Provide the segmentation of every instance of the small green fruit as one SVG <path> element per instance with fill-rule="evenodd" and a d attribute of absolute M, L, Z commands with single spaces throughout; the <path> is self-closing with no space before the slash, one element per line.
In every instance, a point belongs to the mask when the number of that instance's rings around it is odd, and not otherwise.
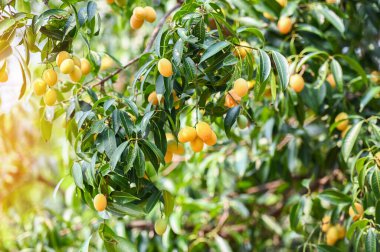
<path fill-rule="evenodd" d="M 242 115 L 240 115 L 237 120 L 238 126 L 240 129 L 244 129 L 246 128 L 248 124 L 248 120 L 246 116 Z"/>

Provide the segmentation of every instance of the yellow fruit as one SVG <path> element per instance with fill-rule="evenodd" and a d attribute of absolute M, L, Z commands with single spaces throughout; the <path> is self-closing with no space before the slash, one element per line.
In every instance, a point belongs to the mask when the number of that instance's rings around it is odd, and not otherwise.
<path fill-rule="evenodd" d="M 99 212 L 100 212 L 105 210 L 107 206 L 107 197 L 106 199 L 105 195 L 101 194 L 97 194 L 94 198 L 93 202 L 94 204 L 94 208 Z"/>
<path fill-rule="evenodd" d="M 241 99 L 241 97 L 240 96 L 236 94 L 235 90 L 232 90 L 228 91 L 225 97 L 225 101 L 224 105 L 229 108 L 235 107 L 236 106 L 240 103 Z"/>
<path fill-rule="evenodd" d="M 102 71 L 107 70 L 114 67 L 115 65 L 114 61 L 113 60 L 110 56 L 106 55 L 102 58 L 101 63 L 100 70 Z"/>
<path fill-rule="evenodd" d="M 326 0 L 326 3 L 331 4 L 335 4 L 336 2 L 336 0 Z"/>
<path fill-rule="evenodd" d="M 81 60 L 81 69 L 82 75 L 88 75 L 90 73 L 91 69 L 91 65 L 89 61 L 87 59 L 83 58 Z"/>
<path fill-rule="evenodd" d="M 167 142 L 171 141 L 175 139 L 173 134 L 171 133 L 167 133 L 165 134 L 166 136 Z"/>
<path fill-rule="evenodd" d="M 167 151 L 164 158 L 165 162 L 166 163 L 170 163 L 171 162 L 173 157 L 173 153 L 172 153 L 168 151 Z"/>
<path fill-rule="evenodd" d="M 131 28 L 135 30 L 141 28 L 142 24 L 143 26 L 144 21 L 143 19 L 139 19 L 134 15 L 133 14 L 130 20 L 130 22 Z"/>
<path fill-rule="evenodd" d="M 380 152 L 377 152 L 374 157 L 378 167 L 380 167 Z"/>
<path fill-rule="evenodd" d="M 52 87 L 53 86 L 57 83 L 58 78 L 57 74 L 54 69 L 51 68 L 44 71 L 42 79 L 43 79 L 45 83 Z"/>
<path fill-rule="evenodd" d="M 64 74 L 69 74 L 74 71 L 74 67 L 75 65 L 73 60 L 71 59 L 66 59 L 61 63 L 60 67 L 60 71 Z"/>
<path fill-rule="evenodd" d="M 146 6 L 144 9 L 144 14 L 145 20 L 151 23 L 155 21 L 156 19 L 156 14 L 155 10 L 151 7 L 150 6 Z"/>
<path fill-rule="evenodd" d="M 350 205 L 349 211 L 349 215 L 352 217 L 353 221 L 356 221 L 363 217 L 364 213 L 364 211 L 363 206 L 359 203 L 355 202 L 354 204 L 354 208 L 351 206 Z M 354 209 L 355 207 L 355 211 Z"/>
<path fill-rule="evenodd" d="M 179 135 L 181 135 L 181 137 L 178 137 L 178 138 L 181 143 L 190 142 L 194 140 L 197 136 L 197 132 L 196 132 L 195 128 L 187 126 L 180 130 Z M 180 138 L 182 139 L 179 139 Z"/>
<path fill-rule="evenodd" d="M 333 246 L 337 241 L 339 236 L 338 231 L 339 230 L 335 227 L 330 227 L 327 232 L 326 235 L 326 241 L 327 245 Z"/>
<path fill-rule="evenodd" d="M 234 83 L 234 85 L 233 89 L 237 95 L 241 97 L 245 96 L 248 92 L 248 85 L 247 81 L 242 78 L 238 78 Z"/>
<path fill-rule="evenodd" d="M 329 83 L 332 88 L 335 88 L 336 86 L 336 84 L 335 80 L 333 76 L 333 74 L 329 74 L 326 79 L 328 83 Z"/>
<path fill-rule="evenodd" d="M 45 93 L 44 97 L 44 101 L 47 106 L 52 106 L 56 103 L 57 99 L 57 95 L 55 90 L 54 89 L 50 89 Z"/>
<path fill-rule="evenodd" d="M 173 75 L 172 65 L 170 61 L 167 59 L 163 58 L 159 60 L 158 65 L 158 70 L 161 75 L 165 77 L 169 77 Z"/>
<path fill-rule="evenodd" d="M 8 81 L 8 73 L 6 69 L 5 71 L 1 72 L 0 75 L 0 83 L 3 83 Z"/>
<path fill-rule="evenodd" d="M 190 141 L 190 145 L 191 147 L 194 152 L 198 152 L 202 151 L 204 144 L 204 143 L 201 138 L 197 137 L 196 139 L 191 142 Z"/>
<path fill-rule="evenodd" d="M 251 45 L 244 41 L 242 41 L 241 43 L 240 41 L 240 46 L 236 46 L 238 47 L 236 49 L 235 47 L 233 53 L 235 57 L 241 57 L 243 60 L 249 52 L 251 52 L 250 46 Z"/>
<path fill-rule="evenodd" d="M 338 224 L 337 226 L 336 224 L 336 227 L 338 231 L 338 239 L 344 239 L 345 237 L 346 231 L 344 227 L 342 225 Z"/>
<path fill-rule="evenodd" d="M 68 52 L 64 51 L 61 51 L 56 57 L 56 63 L 59 68 L 61 64 L 64 60 L 72 58 L 71 57 L 71 56 Z"/>
<path fill-rule="evenodd" d="M 256 82 L 255 80 L 250 80 L 252 81 L 248 81 L 248 86 L 249 90 L 253 88 L 254 88 L 254 86 Z"/>
<path fill-rule="evenodd" d="M 371 81 L 375 83 L 379 83 L 380 81 L 380 72 L 378 71 L 372 71 L 371 74 Z"/>
<path fill-rule="evenodd" d="M 159 103 L 158 96 L 157 98 L 157 94 L 154 90 L 148 97 L 148 102 L 152 103 L 154 105 L 158 105 Z"/>
<path fill-rule="evenodd" d="M 285 7 L 287 4 L 287 0 L 276 0 L 280 6 Z"/>
<path fill-rule="evenodd" d="M 335 123 L 339 123 L 336 126 L 337 129 L 341 131 L 344 131 L 348 126 L 349 123 L 348 119 L 348 115 L 344 112 L 342 112 L 338 114 L 335 118 Z"/>
<path fill-rule="evenodd" d="M 303 78 L 302 76 L 298 74 L 291 75 L 289 83 L 291 87 L 295 92 L 300 93 L 304 88 L 305 83 Z"/>
<path fill-rule="evenodd" d="M 277 24 L 278 29 L 281 34 L 287 34 L 291 31 L 292 27 L 292 22 L 290 18 L 288 17 L 281 17 Z"/>
<path fill-rule="evenodd" d="M 274 20 L 274 17 L 270 14 L 268 12 L 264 12 L 263 15 L 264 17 L 270 20 Z"/>
<path fill-rule="evenodd" d="M 182 143 L 178 143 L 175 141 L 169 141 L 167 147 L 167 151 L 178 155 L 182 155 L 186 152 L 185 151 L 184 147 Z"/>
<path fill-rule="evenodd" d="M 164 234 L 167 228 L 167 221 L 164 219 L 159 219 L 155 222 L 154 227 L 155 231 L 159 236 L 160 234 L 160 236 Z"/>
<path fill-rule="evenodd" d="M 133 14 L 137 20 L 138 19 L 144 21 L 145 17 L 145 12 L 144 8 L 140 7 L 136 7 L 135 9 L 134 7 Z"/>
<path fill-rule="evenodd" d="M 36 79 L 33 84 L 34 92 L 37 96 L 41 96 L 41 95 L 45 94 L 47 87 L 46 81 L 45 83 L 42 79 Z"/>
<path fill-rule="evenodd" d="M 81 61 L 77 56 L 73 56 L 72 58 L 74 62 L 74 64 L 80 68 L 81 68 Z"/>
<path fill-rule="evenodd" d="M 74 82 L 79 82 L 82 77 L 82 73 L 81 68 L 75 65 L 74 68 L 74 69 L 70 74 L 70 79 Z"/>
<path fill-rule="evenodd" d="M 205 141 L 204 143 L 209 146 L 211 146 L 215 145 L 217 141 L 217 137 L 214 131 L 212 131 L 211 138 Z"/>
<path fill-rule="evenodd" d="M 321 228 L 322 232 L 327 232 L 331 225 L 330 223 L 331 219 L 331 217 L 329 216 L 324 216 L 322 220 Z"/>
<path fill-rule="evenodd" d="M 344 138 L 349 130 L 352 126 L 350 125 L 348 125 L 345 130 L 344 129 L 341 133 L 341 138 Z"/>
<path fill-rule="evenodd" d="M 210 139 L 212 136 L 212 132 L 213 132 L 209 124 L 201 121 L 197 123 L 196 128 L 197 135 L 202 141 L 206 141 Z"/>
<path fill-rule="evenodd" d="M 114 0 L 107 0 L 108 5 L 109 4 L 113 4 L 114 2 Z"/>

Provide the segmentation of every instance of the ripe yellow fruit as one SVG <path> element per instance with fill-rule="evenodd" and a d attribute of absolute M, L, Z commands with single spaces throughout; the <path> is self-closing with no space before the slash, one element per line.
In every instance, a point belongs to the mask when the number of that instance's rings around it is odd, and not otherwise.
<path fill-rule="evenodd" d="M 238 78 L 234 83 L 234 85 L 233 89 L 237 95 L 241 97 L 245 96 L 248 92 L 248 85 L 247 81 L 242 78 Z"/>
<path fill-rule="evenodd" d="M 94 208 L 99 212 L 100 212 L 105 210 L 107 206 L 107 197 L 106 199 L 105 195 L 101 194 L 97 194 L 94 198 L 93 202 L 94 204 Z"/>
<path fill-rule="evenodd" d="M 352 217 L 353 221 L 356 221 L 363 217 L 364 213 L 364 209 L 362 205 L 359 203 L 355 202 L 354 204 L 354 208 L 351 206 L 350 205 L 349 211 L 349 215 Z M 355 208 L 355 210 L 353 209 Z"/>
<path fill-rule="evenodd" d="M 171 162 L 173 157 L 173 153 L 168 151 L 167 151 L 164 158 L 165 162 L 166 163 L 170 163 Z"/>
<path fill-rule="evenodd" d="M 115 66 L 115 62 L 114 61 L 110 56 L 106 55 L 103 57 L 102 57 L 100 69 L 102 71 L 107 70 L 114 67 Z"/>
<path fill-rule="evenodd" d="M 303 78 L 302 76 L 298 74 L 291 75 L 289 83 L 291 87 L 295 92 L 300 93 L 304 88 L 305 83 Z"/>
<path fill-rule="evenodd" d="M 338 224 L 337 226 L 336 224 L 336 227 L 338 231 L 338 239 L 344 239 L 346 234 L 346 230 L 345 229 L 342 225 Z"/>
<path fill-rule="evenodd" d="M 127 4 L 127 0 L 114 0 L 114 1 L 119 7 L 123 7 Z"/>
<path fill-rule="evenodd" d="M 5 71 L 1 72 L 0 75 L 0 83 L 3 83 L 8 81 L 8 73 L 6 69 Z"/>
<path fill-rule="evenodd" d="M 274 17 L 272 15 L 267 12 L 263 12 L 263 16 L 268 19 L 270 20 L 274 20 Z"/>
<path fill-rule="evenodd" d="M 341 133 L 341 138 L 344 138 L 352 126 L 350 125 L 348 125 L 345 130 L 344 129 Z"/>
<path fill-rule="evenodd" d="M 195 139 L 191 142 L 190 141 L 190 145 L 192 149 L 194 152 L 198 152 L 202 151 L 204 144 L 204 143 L 201 138 L 198 137 Z"/>
<path fill-rule="evenodd" d="M 64 74 L 69 74 L 74 71 L 74 67 L 75 65 L 73 60 L 71 59 L 66 59 L 61 63 L 60 67 L 60 71 Z"/>
<path fill-rule="evenodd" d="M 144 14 L 145 20 L 151 23 L 155 21 L 156 20 L 156 16 L 157 16 L 155 11 L 152 7 L 148 6 L 147 5 L 144 9 Z"/>
<path fill-rule="evenodd" d="M 167 220 L 165 219 L 159 219 L 155 222 L 154 227 L 155 231 L 159 236 L 160 234 L 160 236 L 164 234 L 167 228 Z"/>
<path fill-rule="evenodd" d="M 42 96 L 41 95 L 45 94 L 47 88 L 47 84 L 43 80 L 39 78 L 40 79 L 36 79 L 33 84 L 34 93 L 38 96 Z"/>
<path fill-rule="evenodd" d="M 237 46 L 237 48 L 234 48 L 233 53 L 235 57 L 241 57 L 243 60 L 249 52 L 251 52 L 250 46 L 251 45 L 244 41 L 242 41 L 241 43 L 240 41 L 240 46 Z"/>
<path fill-rule="evenodd" d="M 209 124 L 201 121 L 197 123 L 196 128 L 197 135 L 202 141 L 206 141 L 210 139 L 212 136 L 212 132 L 213 132 Z M 195 138 L 194 140 L 196 140 Z"/>
<path fill-rule="evenodd" d="M 57 99 L 57 94 L 55 90 L 54 89 L 50 89 L 45 93 L 44 97 L 44 101 L 47 106 L 52 106 L 56 103 Z"/>
<path fill-rule="evenodd" d="M 52 87 L 53 86 L 57 83 L 58 79 L 57 73 L 56 73 L 54 69 L 51 68 L 44 71 L 42 79 L 43 79 L 45 83 Z"/>
<path fill-rule="evenodd" d="M 342 112 L 338 114 L 335 118 L 335 123 L 339 123 L 336 126 L 336 127 L 339 131 L 343 131 L 347 128 L 349 123 L 348 119 L 348 115 L 344 112 Z"/>
<path fill-rule="evenodd" d="M 130 24 L 132 29 L 136 30 L 140 28 L 141 28 L 142 24 L 143 26 L 144 21 L 143 19 L 139 19 L 134 15 L 133 14 L 130 20 Z"/>
<path fill-rule="evenodd" d="M 91 69 L 91 65 L 89 61 L 87 59 L 83 58 L 81 60 L 81 69 L 82 75 L 88 75 L 90 73 Z"/>
<path fill-rule="evenodd" d="M 134 7 L 133 14 L 134 15 L 136 19 L 140 19 L 140 20 L 144 21 L 145 17 L 145 12 L 144 8 L 140 7 L 136 7 L 135 9 Z"/>
<path fill-rule="evenodd" d="M 214 131 L 213 130 L 210 138 L 211 139 L 206 140 L 204 143 L 209 146 L 212 146 L 216 144 L 217 142 L 217 137 Z"/>
<path fill-rule="evenodd" d="M 256 82 L 255 80 L 250 80 L 252 81 L 248 81 L 248 86 L 249 90 L 253 88 L 255 87 L 253 86 L 257 83 Z"/>
<path fill-rule="evenodd" d="M 185 126 L 187 127 L 182 128 L 179 133 L 180 137 L 178 137 L 178 139 L 181 143 L 190 142 L 194 140 L 197 136 L 197 132 L 196 132 L 195 128 L 189 126 Z"/>
<path fill-rule="evenodd" d="M 69 77 L 70 75 L 70 79 L 74 82 L 79 82 L 82 77 L 82 73 L 81 68 L 76 65 L 74 66 L 74 70 L 70 73 Z"/>
<path fill-rule="evenodd" d="M 371 81 L 375 83 L 379 83 L 380 81 L 380 72 L 378 71 L 372 71 L 371 74 Z"/>
<path fill-rule="evenodd" d="M 332 246 L 338 241 L 339 233 L 338 235 L 338 230 L 335 226 L 329 228 L 326 234 L 326 241 L 327 245 Z"/>
<path fill-rule="evenodd" d="M 292 22 L 290 18 L 288 17 L 281 17 L 277 24 L 278 29 L 281 34 L 287 34 L 291 31 L 292 27 Z"/>
<path fill-rule="evenodd" d="M 178 155 L 183 155 L 185 153 L 185 149 L 182 143 L 178 143 L 175 141 L 169 141 L 167 147 L 167 151 L 171 152 Z"/>
<path fill-rule="evenodd" d="M 165 77 L 169 77 L 173 75 L 173 71 L 171 62 L 167 59 L 165 58 L 161 58 L 163 59 L 160 59 L 157 66 L 158 66 L 158 70 L 161 75 Z"/>
<path fill-rule="evenodd" d="M 276 0 L 280 6 L 285 7 L 287 4 L 287 0 Z"/>
<path fill-rule="evenodd" d="M 72 58 L 74 62 L 74 64 L 80 68 L 81 68 L 81 61 L 77 56 L 73 56 Z"/>
<path fill-rule="evenodd" d="M 109 4 L 113 4 L 114 2 L 114 0 L 107 0 L 108 5 Z"/>
<path fill-rule="evenodd" d="M 334 74 L 329 74 L 326 79 L 327 81 L 333 89 L 336 87 L 336 83 L 334 78 L 333 75 Z"/>
<path fill-rule="evenodd" d="M 224 105 L 229 108 L 235 107 L 236 106 L 240 103 L 241 99 L 241 97 L 237 94 L 236 94 L 235 90 L 232 90 L 228 91 L 225 97 L 225 101 Z"/>
<path fill-rule="evenodd" d="M 152 103 L 154 105 L 158 105 L 159 103 L 158 96 L 157 98 L 157 94 L 154 90 L 148 97 L 148 102 Z"/>
<path fill-rule="evenodd" d="M 374 158 L 376 162 L 378 167 L 380 167 L 380 152 L 377 152 L 374 157 Z"/>
<path fill-rule="evenodd" d="M 331 4 L 335 4 L 336 2 L 336 0 L 326 0 L 326 3 Z"/>
<path fill-rule="evenodd" d="M 71 57 L 71 55 L 66 51 L 61 51 L 61 52 L 57 54 L 56 59 L 56 63 L 59 68 L 61 64 L 64 60 L 72 58 Z"/>
<path fill-rule="evenodd" d="M 331 217 L 329 216 L 324 216 L 322 220 L 321 228 L 322 232 L 327 232 L 331 225 L 330 223 L 331 219 Z"/>

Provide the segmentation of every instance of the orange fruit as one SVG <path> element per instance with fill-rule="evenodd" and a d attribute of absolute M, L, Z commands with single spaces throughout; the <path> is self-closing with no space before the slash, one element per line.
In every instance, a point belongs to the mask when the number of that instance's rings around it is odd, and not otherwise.
<path fill-rule="evenodd" d="M 148 97 L 148 101 L 154 105 L 158 105 L 159 103 L 158 96 L 157 98 L 157 94 L 154 90 Z"/>
<path fill-rule="evenodd" d="M 305 83 L 303 78 L 302 76 L 298 74 L 291 75 L 289 83 L 291 87 L 296 93 L 300 93 L 304 88 Z"/>
<path fill-rule="evenodd" d="M 132 29 L 136 30 L 140 28 L 141 28 L 142 24 L 143 26 L 144 21 L 143 19 L 139 19 L 134 15 L 133 14 L 130 20 L 130 24 Z"/>
<path fill-rule="evenodd" d="M 178 139 L 181 143 L 190 142 L 194 140 L 197 136 L 197 132 L 196 131 L 193 127 L 187 126 L 180 130 L 179 135 L 181 135 L 181 137 L 178 137 Z"/>
<path fill-rule="evenodd" d="M 237 94 L 236 94 L 235 90 L 232 90 L 228 91 L 225 97 L 225 101 L 224 105 L 229 108 L 235 107 L 236 106 L 240 103 L 241 99 L 241 97 Z"/>
<path fill-rule="evenodd" d="M 203 141 L 208 141 L 212 136 L 212 132 L 213 132 L 209 124 L 201 121 L 197 123 L 196 128 L 197 136 Z M 194 140 L 196 140 L 195 138 Z"/>
<path fill-rule="evenodd" d="M 343 112 L 339 113 L 335 118 L 335 123 L 339 123 L 336 126 L 337 129 L 341 131 L 345 131 L 343 130 L 347 129 L 349 123 L 348 118 L 348 117 L 347 113 Z"/>
<path fill-rule="evenodd" d="M 145 17 L 145 12 L 144 8 L 140 7 L 136 7 L 135 9 L 134 7 L 133 14 L 137 20 L 138 19 L 144 21 Z"/>
<path fill-rule="evenodd" d="M 47 106 L 52 106 L 56 103 L 57 99 L 57 95 L 55 90 L 54 89 L 50 89 L 45 93 L 44 97 L 44 101 Z"/>
<path fill-rule="evenodd" d="M 238 78 L 234 83 L 234 85 L 233 89 L 237 95 L 241 97 L 245 96 L 248 92 L 248 85 L 247 81 L 242 78 Z"/>
<path fill-rule="evenodd" d="M 107 206 L 107 197 L 106 199 L 105 195 L 101 194 L 97 194 L 94 198 L 93 202 L 94 204 L 94 208 L 99 212 L 100 212 L 105 210 Z"/>
<path fill-rule="evenodd" d="M 338 239 L 344 239 L 346 232 L 345 228 L 341 225 L 339 224 L 337 225 L 336 226 L 336 227 L 338 231 Z"/>
<path fill-rule="evenodd" d="M 329 216 L 324 216 L 322 220 L 321 228 L 322 232 L 327 232 L 331 225 L 330 223 L 331 221 L 331 217 Z"/>
<path fill-rule="evenodd" d="M 173 75 L 172 65 L 170 61 L 168 59 L 164 58 L 163 58 L 161 59 L 160 59 L 157 66 L 158 66 L 158 70 L 161 75 L 165 77 L 169 77 Z"/>
<path fill-rule="evenodd" d="M 288 17 L 281 17 L 277 24 L 278 29 L 281 34 L 287 34 L 291 31 L 292 27 L 292 22 L 290 18 Z"/>
<path fill-rule="evenodd" d="M 114 2 L 114 0 L 107 0 L 108 5 L 109 4 L 113 4 Z"/>
<path fill-rule="evenodd" d="M 356 221 L 363 217 L 364 213 L 364 211 L 363 206 L 359 203 L 355 202 L 354 205 L 354 207 L 356 211 L 355 212 L 352 206 L 350 206 L 349 211 L 349 215 L 352 217 L 353 221 Z"/>
<path fill-rule="evenodd" d="M 43 76 L 42 78 L 46 84 L 48 84 L 50 86 L 54 86 L 57 82 L 58 78 L 57 74 L 54 69 L 50 68 L 51 69 L 48 69 L 43 72 Z"/>
<path fill-rule="evenodd" d="M 145 20 L 151 23 L 155 21 L 156 19 L 156 12 L 152 7 L 148 6 L 147 5 L 144 9 L 145 15 L 144 13 Z"/>
<path fill-rule="evenodd" d="M 74 62 L 74 64 L 80 68 L 81 68 L 81 60 L 76 56 L 72 56 L 72 58 Z"/>
<path fill-rule="evenodd" d="M 338 240 L 339 235 L 338 230 L 335 226 L 329 228 L 326 234 L 326 241 L 327 245 L 331 246 L 335 245 L 335 244 Z"/>
<path fill-rule="evenodd" d="M 82 73 L 81 68 L 76 65 L 74 66 L 74 70 L 69 74 L 70 78 L 73 82 L 78 82 L 80 81 L 82 77 Z"/>
<path fill-rule="evenodd" d="M 201 138 L 198 137 L 195 139 L 191 142 L 190 141 L 190 145 L 192 149 L 194 152 L 198 152 L 202 151 L 204 144 L 204 143 Z"/>
<path fill-rule="evenodd" d="M 182 155 L 186 152 L 185 151 L 184 147 L 182 143 L 178 143 L 175 141 L 169 141 L 167 147 L 167 151 L 178 155 Z"/>
<path fill-rule="evenodd" d="M 173 157 L 173 153 L 168 151 L 167 151 L 164 158 L 165 162 L 166 163 L 170 163 L 171 162 Z"/>
<path fill-rule="evenodd" d="M 71 55 L 66 51 L 61 51 L 61 52 L 57 54 L 56 59 L 56 63 L 59 68 L 61 64 L 64 60 L 72 58 L 71 57 Z"/>
<path fill-rule="evenodd" d="M 37 96 L 41 96 L 41 95 L 45 94 L 47 88 L 47 84 L 43 80 L 39 78 L 40 79 L 36 79 L 33 84 L 34 92 Z"/>
<path fill-rule="evenodd" d="M 5 68 L 5 71 L 1 72 L 0 75 L 0 83 L 3 83 L 8 81 L 8 72 Z"/>
<path fill-rule="evenodd" d="M 203 143 L 207 144 L 205 145 L 211 146 L 215 145 L 217 141 L 217 137 L 214 131 L 212 131 L 211 137 Z"/>
<path fill-rule="evenodd" d="M 60 71 L 64 74 L 69 74 L 74 71 L 74 67 L 75 65 L 73 60 L 71 59 L 66 59 L 61 63 L 60 67 Z"/>
<path fill-rule="evenodd" d="M 237 47 L 233 49 L 233 53 L 235 57 L 241 57 L 243 60 L 249 52 L 251 52 L 250 44 L 244 41 L 242 41 Z"/>
<path fill-rule="evenodd" d="M 335 88 L 336 86 L 336 84 L 335 80 L 333 76 L 333 74 L 329 74 L 326 79 L 328 83 L 329 83 L 332 88 Z"/>
<path fill-rule="evenodd" d="M 81 61 L 81 71 L 83 76 L 84 74 L 84 76 L 89 74 L 91 70 L 91 65 L 89 61 L 85 58 L 83 58 L 79 61 Z"/>

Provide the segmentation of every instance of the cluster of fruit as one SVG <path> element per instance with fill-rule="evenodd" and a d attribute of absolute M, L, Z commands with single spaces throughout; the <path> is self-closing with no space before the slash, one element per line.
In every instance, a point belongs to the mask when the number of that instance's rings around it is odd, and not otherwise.
<path fill-rule="evenodd" d="M 144 20 L 148 22 L 153 23 L 156 19 L 156 14 L 155 10 L 151 7 L 149 6 L 145 6 L 147 7 L 138 7 L 134 8 L 133 13 L 131 17 L 130 22 L 131 28 L 136 30 L 137 29 L 141 28 L 144 22 Z"/>
<path fill-rule="evenodd" d="M 252 51 L 250 44 L 249 44 L 245 41 L 241 41 L 237 47 L 233 49 L 233 55 L 236 57 L 241 57 L 239 58 L 244 59 L 248 53 Z"/>
<path fill-rule="evenodd" d="M 164 158 L 166 163 L 170 163 L 172 160 L 174 154 L 179 155 L 184 155 L 185 153 L 185 149 L 183 144 L 176 141 L 174 137 L 171 133 L 167 133 L 166 135 L 167 143 L 167 150 Z"/>
<path fill-rule="evenodd" d="M 225 101 L 224 105 L 229 108 L 231 108 L 237 106 L 240 102 L 242 97 L 243 97 L 247 94 L 249 89 L 249 85 L 247 81 L 245 79 L 241 78 L 240 78 L 236 80 L 235 79 L 234 85 L 232 90 L 228 91 L 226 96 L 225 97 Z"/>
<path fill-rule="evenodd" d="M 91 69 L 91 65 L 89 61 L 84 58 L 80 59 L 76 56 L 72 55 L 65 51 L 61 51 L 56 58 L 56 63 L 59 68 L 61 73 L 68 74 L 73 82 L 79 82 L 82 77 L 90 73 Z M 44 71 L 42 77 L 35 80 L 33 84 L 34 93 L 38 96 L 44 95 L 44 101 L 47 106 L 53 106 L 56 102 L 57 98 L 57 94 L 53 87 L 57 84 L 58 80 L 58 75 L 54 68 L 49 68 Z"/>
<path fill-rule="evenodd" d="M 178 141 L 181 143 L 185 143 L 190 142 L 190 146 L 193 151 L 195 152 L 199 152 L 203 150 L 204 144 L 211 146 L 215 145 L 217 141 L 217 137 L 215 133 L 211 128 L 209 124 L 205 122 L 198 122 L 195 128 L 193 127 L 187 126 L 181 129 L 178 134 Z"/>

